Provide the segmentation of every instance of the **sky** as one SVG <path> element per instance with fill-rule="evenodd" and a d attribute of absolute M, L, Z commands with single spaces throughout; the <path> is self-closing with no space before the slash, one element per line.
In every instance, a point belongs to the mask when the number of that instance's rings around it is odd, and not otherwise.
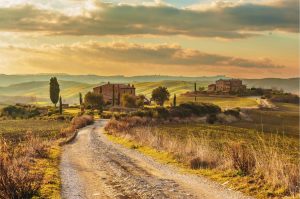
<path fill-rule="evenodd" d="M 299 0 L 293 0 L 62 0 L 0 0 L 0 74 L 62 73 L 75 74 L 122 75 L 130 76 L 139 75 L 162 75 L 205 76 L 224 75 L 238 78 L 299 77 Z"/>

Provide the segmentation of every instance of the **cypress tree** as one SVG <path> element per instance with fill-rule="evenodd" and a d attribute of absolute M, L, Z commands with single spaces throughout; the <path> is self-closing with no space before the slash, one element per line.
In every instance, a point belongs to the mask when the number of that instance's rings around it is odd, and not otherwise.
<path fill-rule="evenodd" d="M 112 106 L 116 105 L 115 104 L 115 87 L 113 83 L 113 87 L 112 91 L 113 89 L 112 93 L 113 91 L 112 102 Z"/>
<path fill-rule="evenodd" d="M 56 108 L 56 104 L 58 103 L 59 98 L 60 88 L 56 77 L 52 77 L 50 80 L 50 98 L 52 102 L 55 106 Z"/>
<path fill-rule="evenodd" d="M 173 102 L 173 106 L 176 107 L 176 94 L 174 94 Z"/>
<path fill-rule="evenodd" d="M 62 108 L 63 104 L 62 106 L 62 99 L 60 95 L 59 100 L 59 111 L 61 115 L 63 111 L 63 106 Z"/>
<path fill-rule="evenodd" d="M 197 93 L 196 95 L 197 91 L 197 83 L 195 81 L 194 86 L 194 91 L 195 97 L 195 101 L 197 101 L 197 95 L 196 97 Z"/>
<path fill-rule="evenodd" d="M 79 93 L 79 100 L 81 106 L 83 102 L 82 96 L 82 93 Z"/>

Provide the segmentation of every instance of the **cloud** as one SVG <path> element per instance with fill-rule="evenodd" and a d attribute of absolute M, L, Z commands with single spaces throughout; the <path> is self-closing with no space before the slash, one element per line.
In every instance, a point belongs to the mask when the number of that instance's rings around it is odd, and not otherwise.
<path fill-rule="evenodd" d="M 285 66 L 273 64 L 271 60 L 267 59 L 250 60 L 237 57 L 233 57 L 206 53 L 196 50 L 183 48 L 178 45 L 163 44 L 159 45 L 146 45 L 122 42 L 106 43 L 102 43 L 91 41 L 90 42 L 78 43 L 71 45 L 48 45 L 36 48 L 30 47 L 21 47 L 11 46 L 6 48 L 2 48 L 2 50 L 6 50 L 12 53 L 17 53 L 24 56 L 23 61 L 32 64 L 32 63 L 40 65 L 42 67 L 45 63 L 54 65 L 53 61 L 63 67 L 68 65 L 79 66 L 84 63 L 85 64 L 96 65 L 109 62 L 117 63 L 118 67 L 123 64 L 147 65 L 168 66 L 171 71 L 173 66 L 180 66 L 198 68 L 200 69 L 202 66 L 219 67 L 230 67 L 264 69 L 271 69 L 282 68 Z"/>
<path fill-rule="evenodd" d="M 141 5 L 120 5 L 99 3 L 95 3 L 94 9 L 88 10 L 83 10 L 81 14 L 76 16 L 68 15 L 58 11 L 41 9 L 28 5 L 5 8 L 0 8 L 0 31 L 16 31 L 20 32 L 29 31 L 33 31 L 42 32 L 46 34 L 81 35 L 96 35 L 100 36 L 111 35 L 178 35 L 183 35 L 195 37 L 244 38 L 257 35 L 262 31 L 272 31 L 276 30 L 296 33 L 299 29 L 299 11 L 298 0 L 281 0 L 271 4 L 239 4 L 232 6 L 217 6 L 213 8 L 202 10 L 181 9 L 162 4 L 157 4 L 149 6 Z"/>

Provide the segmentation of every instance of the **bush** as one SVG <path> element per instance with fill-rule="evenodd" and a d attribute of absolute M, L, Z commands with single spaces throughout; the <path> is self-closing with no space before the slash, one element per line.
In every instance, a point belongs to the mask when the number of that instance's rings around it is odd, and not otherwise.
<path fill-rule="evenodd" d="M 181 107 L 172 107 L 170 110 L 170 115 L 171 117 L 175 117 L 184 118 L 192 116 L 192 111 L 189 109 L 188 109 Z"/>
<path fill-rule="evenodd" d="M 254 155 L 251 152 L 245 145 L 241 144 L 233 144 L 229 146 L 229 152 L 233 167 L 237 170 L 241 172 L 242 175 L 247 175 L 254 171 L 256 162 L 255 159 Z"/>
<path fill-rule="evenodd" d="M 157 107 L 155 110 L 155 117 L 165 119 L 169 117 L 170 115 L 169 111 L 165 108 L 163 107 Z"/>
<path fill-rule="evenodd" d="M 206 122 L 210 124 L 213 124 L 218 121 L 217 115 L 215 114 L 209 114 L 206 119 Z"/>
<path fill-rule="evenodd" d="M 197 157 L 190 160 L 190 167 L 191 169 L 210 168 L 215 168 L 217 164 L 217 162 L 212 159 L 210 160 L 203 160 L 199 157 Z"/>
<path fill-rule="evenodd" d="M 240 111 L 237 109 L 231 109 L 224 111 L 224 114 L 227 115 L 231 115 L 237 118 L 241 117 L 240 116 Z"/>
<path fill-rule="evenodd" d="M 3 116 L 15 119 L 18 118 L 26 119 L 29 118 L 35 117 L 41 115 L 40 111 L 42 110 L 34 106 L 28 105 L 14 105 L 16 106 L 10 105 L 10 106 L 4 107 L 1 112 L 1 116 Z"/>
<path fill-rule="evenodd" d="M 0 198 L 8 198 L 23 199 L 30 198 L 37 194 L 38 190 L 40 187 L 40 183 L 42 180 L 42 175 L 37 173 L 29 172 L 30 164 L 30 160 L 28 156 L 17 156 L 15 150 L 9 148 L 9 147 L 5 142 L 1 141 L 0 146 L 1 153 L 0 158 Z"/>
<path fill-rule="evenodd" d="M 152 118 L 154 115 L 154 114 L 153 110 L 149 109 L 145 109 L 147 110 L 139 110 L 131 113 L 130 116 L 146 117 L 148 117 Z"/>
<path fill-rule="evenodd" d="M 121 103 L 123 107 L 132 108 L 138 107 L 137 106 L 136 101 L 136 97 L 132 95 L 127 94 L 123 94 L 125 95 L 122 95 Z"/>
<path fill-rule="evenodd" d="M 85 116 L 75 117 L 72 119 L 71 123 L 74 127 L 75 129 L 79 129 L 88 125 L 92 124 L 94 122 L 94 118 L 93 117 L 88 115 L 83 115 Z"/>
<path fill-rule="evenodd" d="M 189 103 L 184 103 L 179 105 L 180 108 L 189 109 L 194 115 L 199 116 L 203 116 L 207 114 L 216 114 L 221 112 L 221 108 L 219 106 L 209 103 L 195 103 L 191 102 Z"/>

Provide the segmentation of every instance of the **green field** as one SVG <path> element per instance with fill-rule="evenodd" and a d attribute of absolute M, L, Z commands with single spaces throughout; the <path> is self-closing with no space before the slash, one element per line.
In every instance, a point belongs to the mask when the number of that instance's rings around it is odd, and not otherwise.
<path fill-rule="evenodd" d="M 221 107 L 222 109 L 226 109 L 240 107 L 240 108 L 251 107 L 257 107 L 258 105 L 257 98 L 247 97 L 229 97 L 231 96 L 226 97 L 220 96 L 221 97 L 216 96 L 210 97 L 212 96 L 199 96 L 196 98 L 196 102 L 212 103 L 217 105 Z M 195 102 L 195 97 L 179 96 L 177 101 L 178 101 L 179 105 L 180 103 L 189 102 Z"/>

